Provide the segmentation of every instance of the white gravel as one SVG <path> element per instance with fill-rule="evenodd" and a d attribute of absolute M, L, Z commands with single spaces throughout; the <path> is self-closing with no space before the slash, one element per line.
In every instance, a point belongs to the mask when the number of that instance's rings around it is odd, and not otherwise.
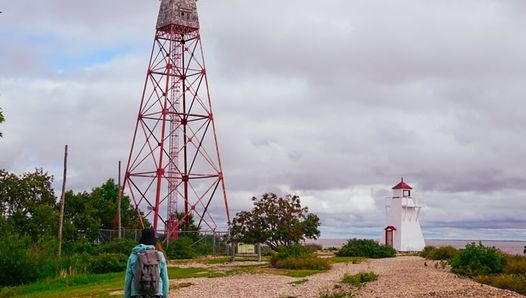
<path fill-rule="evenodd" d="M 395 258 L 371 260 L 358 264 L 343 263 L 335 264 L 330 271 L 303 278 L 297 278 L 268 274 L 248 274 L 236 275 L 220 278 L 199 278 L 185 279 L 172 281 L 172 285 L 192 283 L 192 285 L 171 291 L 170 297 L 303 297 L 320 297 L 320 293 L 326 293 L 334 290 L 335 285 L 339 283 L 345 273 L 353 274 L 372 271 L 379 276 L 377 281 L 368 283 L 360 289 L 353 289 L 353 297 L 525 297 L 514 292 L 503 290 L 480 284 L 468 279 L 459 278 L 439 266 L 435 267 L 435 263 L 431 261 L 426 261 L 420 257 L 404 256 Z M 303 280 L 308 279 L 305 283 L 298 285 L 291 284 L 291 282 Z"/>

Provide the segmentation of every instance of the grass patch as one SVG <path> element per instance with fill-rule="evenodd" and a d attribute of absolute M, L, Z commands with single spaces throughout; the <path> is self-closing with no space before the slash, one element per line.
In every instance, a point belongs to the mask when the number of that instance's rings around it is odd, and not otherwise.
<path fill-rule="evenodd" d="M 366 260 L 366 258 L 360 257 L 341 257 L 335 256 L 328 259 L 330 263 L 348 263 L 357 264 L 362 262 Z"/>
<path fill-rule="evenodd" d="M 308 279 L 302 279 L 300 280 L 294 281 L 292 282 L 287 283 L 294 286 L 305 284 L 304 283 L 308 282 Z"/>
<path fill-rule="evenodd" d="M 375 281 L 379 278 L 378 277 L 374 272 L 360 272 L 360 273 L 353 275 L 344 274 L 344 276 L 341 281 L 342 283 L 351 285 L 356 287 L 360 287 L 366 283 L 367 282 Z"/>
<path fill-rule="evenodd" d="M 297 278 L 305 277 L 320 273 L 327 271 L 325 270 L 318 270 L 302 269 L 298 269 L 296 270 L 285 270 L 283 275 L 285 275 L 291 277 L 299 277 Z"/>
<path fill-rule="evenodd" d="M 84 296 L 103 297 L 109 296 L 108 292 L 122 290 L 124 281 L 124 273 L 109 273 L 107 274 L 87 274 L 71 276 L 63 278 L 56 278 L 38 282 L 27 285 L 15 287 L 9 287 L 3 288 L 0 292 L 0 297 L 10 297 L 14 296 L 21 297 L 70 297 L 75 296 L 80 297 Z"/>
<path fill-rule="evenodd" d="M 15 296 L 20 297 L 91 297 L 109 297 L 111 292 L 123 290 L 125 272 L 116 272 L 118 273 L 69 275 L 70 276 L 49 279 L 18 287 L 5 287 L 0 290 L 0 297 L 11 297 Z M 213 275 L 215 271 L 204 268 L 191 268 L 169 267 L 168 270 L 169 280 L 200 277 Z"/>

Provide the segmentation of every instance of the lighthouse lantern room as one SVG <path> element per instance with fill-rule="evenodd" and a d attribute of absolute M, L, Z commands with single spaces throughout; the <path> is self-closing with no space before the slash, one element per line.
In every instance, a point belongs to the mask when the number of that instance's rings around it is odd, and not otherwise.
<path fill-rule="evenodd" d="M 405 183 L 402 178 L 400 182 L 392 188 L 393 192 L 392 198 L 386 199 L 386 223 L 382 235 L 382 243 L 391 246 L 398 251 L 422 251 L 425 245 L 419 218 L 422 206 L 412 196 L 412 187 Z"/>

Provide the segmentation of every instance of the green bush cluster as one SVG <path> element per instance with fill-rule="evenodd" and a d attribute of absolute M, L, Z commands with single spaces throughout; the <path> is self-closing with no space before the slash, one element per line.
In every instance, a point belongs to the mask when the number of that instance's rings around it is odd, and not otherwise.
<path fill-rule="evenodd" d="M 51 277 L 90 273 L 103 273 L 123 271 L 126 267 L 128 257 L 135 243 L 128 241 L 114 241 L 96 246 L 83 242 L 65 245 L 61 258 L 57 258 L 58 244 L 55 239 L 41 239 L 36 242 L 32 240 L 30 236 L 24 236 L 4 234 L 0 236 L 0 276 L 0 287 L 24 284 Z"/>
<path fill-rule="evenodd" d="M 395 257 L 396 252 L 391 246 L 381 245 L 377 242 L 373 240 L 363 239 L 357 239 L 356 238 L 349 240 L 337 253 L 336 251 L 336 256 L 341 257 L 356 257 L 377 258 Z"/>
<path fill-rule="evenodd" d="M 128 256 L 123 254 L 117 253 L 104 253 L 97 255 L 90 257 L 89 272 L 97 274 L 113 272 L 121 272 L 125 270 L 127 265 Z"/>
<path fill-rule="evenodd" d="M 374 281 L 378 279 L 378 276 L 373 272 L 360 272 L 360 273 L 353 275 L 344 274 L 344 276 L 342 279 L 342 283 L 348 284 L 359 287 L 360 286 L 367 282 Z"/>
<path fill-rule="evenodd" d="M 467 245 L 464 249 L 460 249 L 458 255 L 451 259 L 450 263 L 452 268 L 452 272 L 461 275 L 473 277 L 473 276 L 494 274 L 503 272 L 504 267 L 506 264 L 506 259 L 503 254 L 493 247 L 485 247 L 480 243 L 478 244 L 472 243 Z"/>
<path fill-rule="evenodd" d="M 450 260 L 458 255 L 458 251 L 457 249 L 453 247 L 448 245 L 449 246 L 440 247 L 438 248 L 434 246 L 426 246 L 422 252 L 419 254 L 423 257 L 427 259 L 436 260 Z"/>
<path fill-rule="evenodd" d="M 319 258 L 314 254 L 315 250 L 311 247 L 306 247 L 299 244 L 292 244 L 294 245 L 280 247 L 277 253 L 273 254 L 271 258 L 271 265 L 276 268 L 293 269 L 325 270 L 330 269 L 330 264 L 329 260 Z"/>
<path fill-rule="evenodd" d="M 181 236 L 174 240 L 171 240 L 165 248 L 168 258 L 173 259 L 189 259 L 195 257 L 197 254 L 195 249 L 192 245 L 194 241 L 189 237 L 185 236 Z"/>

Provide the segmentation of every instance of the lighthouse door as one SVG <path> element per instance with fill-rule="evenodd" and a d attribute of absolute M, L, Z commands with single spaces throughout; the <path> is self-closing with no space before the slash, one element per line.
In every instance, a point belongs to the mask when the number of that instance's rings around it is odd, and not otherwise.
<path fill-rule="evenodd" d="M 386 238 L 386 243 L 384 243 L 388 246 L 394 247 L 393 246 L 393 230 L 389 229 L 387 230 L 386 231 L 386 235 L 385 240 Z"/>

